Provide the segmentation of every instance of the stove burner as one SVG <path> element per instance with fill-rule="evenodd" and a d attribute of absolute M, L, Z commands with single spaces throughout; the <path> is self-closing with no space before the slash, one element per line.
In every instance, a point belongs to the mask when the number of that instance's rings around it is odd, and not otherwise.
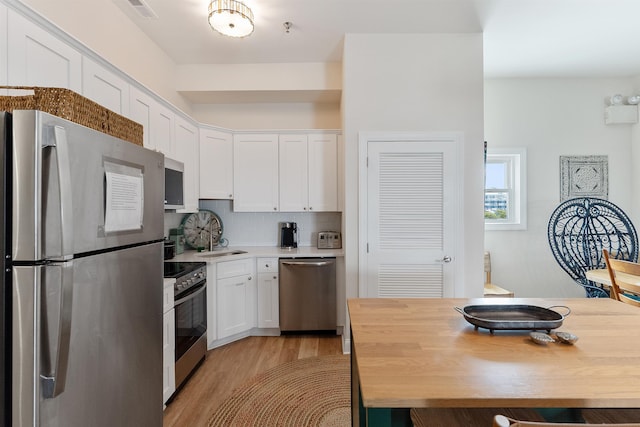
<path fill-rule="evenodd" d="M 164 262 L 164 278 L 177 278 L 181 276 L 189 273 L 197 269 L 202 267 L 206 267 L 206 262 Z"/>

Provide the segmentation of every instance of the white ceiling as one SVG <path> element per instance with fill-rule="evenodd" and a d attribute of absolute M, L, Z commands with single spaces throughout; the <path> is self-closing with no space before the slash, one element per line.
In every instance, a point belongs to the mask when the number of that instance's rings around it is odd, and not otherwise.
<path fill-rule="evenodd" d="M 255 14 L 255 32 L 243 40 L 225 37 L 211 30 L 207 21 L 208 0 L 143 0 L 157 15 L 158 19 L 146 19 L 139 16 L 125 0 L 113 0 L 126 14 L 178 64 L 292 62 L 341 62 L 342 43 L 345 33 L 403 33 L 484 32 L 485 77 L 559 76 L 578 77 L 598 76 L 627 77 L 640 76 L 640 0 L 244 0 Z M 286 20 L 294 23 L 290 33 L 286 35 L 283 24 Z"/>

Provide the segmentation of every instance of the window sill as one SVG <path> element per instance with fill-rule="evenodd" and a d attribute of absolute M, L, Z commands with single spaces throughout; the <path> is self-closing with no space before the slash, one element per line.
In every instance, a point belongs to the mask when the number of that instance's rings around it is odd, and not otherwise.
<path fill-rule="evenodd" d="M 528 225 L 521 223 L 485 223 L 485 231 L 503 231 L 522 230 L 526 230 Z"/>

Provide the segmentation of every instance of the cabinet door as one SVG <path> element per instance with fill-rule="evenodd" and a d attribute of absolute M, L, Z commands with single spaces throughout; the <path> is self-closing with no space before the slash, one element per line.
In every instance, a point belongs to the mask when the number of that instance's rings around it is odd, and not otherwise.
<path fill-rule="evenodd" d="M 207 265 L 207 344 L 207 348 L 211 350 L 213 342 L 217 339 L 217 301 L 218 297 L 217 292 L 217 282 L 216 277 L 217 267 L 217 263 L 213 262 L 208 262 Z"/>
<path fill-rule="evenodd" d="M 337 156 L 337 136 L 333 134 L 331 135 L 309 135 L 308 142 L 308 165 L 309 187 L 309 211 L 338 211 Z"/>
<path fill-rule="evenodd" d="M 82 94 L 82 79 L 81 75 L 82 63 L 81 53 L 12 10 L 8 10 L 8 85 L 46 86 L 67 88 Z"/>
<path fill-rule="evenodd" d="M 218 297 L 217 301 L 218 321 L 218 340 L 250 329 L 250 323 L 251 315 L 247 311 L 247 302 L 250 298 L 249 289 L 250 275 L 239 276 L 217 280 L 217 291 Z"/>
<path fill-rule="evenodd" d="M 150 137 L 152 141 L 151 144 L 154 145 L 155 149 L 161 152 L 166 156 L 170 158 L 174 158 L 174 139 L 175 141 L 174 125 L 175 117 L 173 112 L 169 109 L 157 103 L 153 103 L 151 111 L 151 128 Z"/>
<path fill-rule="evenodd" d="M 91 59 L 85 57 L 82 59 L 83 65 L 82 73 L 83 83 L 83 96 L 84 96 L 111 110 L 128 118 L 129 108 L 129 85 L 125 80 L 106 69 Z"/>
<path fill-rule="evenodd" d="M 143 147 L 150 149 L 154 149 L 157 147 L 151 143 L 154 141 L 150 138 L 151 126 L 152 104 L 156 102 L 151 97 L 134 86 L 131 86 L 130 91 L 130 95 L 129 118 L 143 126 Z"/>
<path fill-rule="evenodd" d="M 233 173 L 234 177 L 234 211 L 265 212 L 278 211 L 278 136 L 274 134 L 250 134 L 248 135 L 234 135 Z"/>
<path fill-rule="evenodd" d="M 200 129 L 200 198 L 205 199 L 233 199 L 233 138 L 232 133 L 207 129 Z"/>
<path fill-rule="evenodd" d="M 342 135 L 337 135 L 337 170 L 338 188 L 337 192 L 338 202 L 338 211 L 342 212 L 344 209 L 344 148 Z"/>
<path fill-rule="evenodd" d="M 165 403 L 175 390 L 175 310 L 173 308 L 164 314 L 163 319 L 163 403 Z"/>
<path fill-rule="evenodd" d="M 257 291 L 258 315 L 257 324 L 259 328 L 279 328 L 279 282 L 277 273 L 258 273 Z"/>
<path fill-rule="evenodd" d="M 308 155 L 307 140 L 307 135 L 302 134 L 300 135 L 279 135 L 279 210 L 285 212 L 300 212 L 307 211 L 308 207 L 308 166 L 307 159 Z"/>
<path fill-rule="evenodd" d="M 196 126 L 180 117 L 176 117 L 175 122 L 175 142 L 174 148 L 175 158 L 184 163 L 184 209 L 177 212 L 196 212 L 198 209 L 199 185 L 199 158 L 198 130 Z"/>
<path fill-rule="evenodd" d="M 7 62 L 8 54 L 8 50 L 7 31 L 0 31 L 0 85 L 7 85 L 8 61 Z M 0 28 L 7 28 L 8 22 L 7 13 L 7 8 L 4 4 L 0 4 Z M 0 96 L 4 93 L 0 90 Z"/>

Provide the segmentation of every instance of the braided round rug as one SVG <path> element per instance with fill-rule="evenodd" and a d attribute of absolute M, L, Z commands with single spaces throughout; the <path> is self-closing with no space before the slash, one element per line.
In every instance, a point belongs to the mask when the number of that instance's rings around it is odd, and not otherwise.
<path fill-rule="evenodd" d="M 215 410 L 208 423 L 209 427 L 344 427 L 351 426 L 350 368 L 349 355 L 333 355 L 301 359 L 283 364 L 258 375 L 241 386 Z"/>

